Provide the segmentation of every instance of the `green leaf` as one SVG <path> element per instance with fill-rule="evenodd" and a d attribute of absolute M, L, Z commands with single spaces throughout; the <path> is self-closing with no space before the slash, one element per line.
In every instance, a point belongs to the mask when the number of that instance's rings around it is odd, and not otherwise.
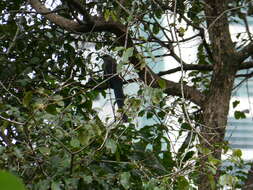
<path fill-rule="evenodd" d="M 198 150 L 203 154 L 207 155 L 211 153 L 211 150 L 205 147 L 199 146 L 197 146 Z"/>
<path fill-rule="evenodd" d="M 212 175 L 208 175 L 209 180 L 210 184 L 212 190 L 215 190 L 216 188 L 216 183 L 214 179 L 214 176 Z"/>
<path fill-rule="evenodd" d="M 177 182 L 177 186 L 178 188 L 176 189 L 183 190 L 189 190 L 190 188 L 189 187 L 189 183 L 184 176 L 180 176 L 179 178 L 178 176 Z"/>
<path fill-rule="evenodd" d="M 43 154 L 50 154 L 50 150 L 51 152 L 50 148 L 46 147 L 39 147 L 39 151 Z"/>
<path fill-rule="evenodd" d="M 234 148 L 233 153 L 232 155 L 236 157 L 239 157 L 239 159 L 242 155 L 242 151 L 239 149 L 235 149 Z"/>
<path fill-rule="evenodd" d="M 234 186 L 234 185 L 238 180 L 238 178 L 234 176 L 232 176 L 228 174 L 223 174 L 225 175 L 220 176 L 219 180 L 219 184 L 223 186 L 227 186 L 226 185 L 230 186 Z"/>
<path fill-rule="evenodd" d="M 78 131 L 78 139 L 80 143 L 84 146 L 88 146 L 92 137 L 94 136 L 93 133 L 92 127 L 91 125 L 87 125 L 86 124 L 85 129 L 84 131 L 83 129 Z"/>
<path fill-rule="evenodd" d="M 51 185 L 51 189 L 54 190 L 61 190 L 60 185 L 60 183 L 58 182 L 53 182 Z"/>
<path fill-rule="evenodd" d="M 180 27 L 178 30 L 178 33 L 180 37 L 183 37 L 185 33 L 186 30 L 184 28 Z"/>
<path fill-rule="evenodd" d="M 156 22 L 153 26 L 153 32 L 154 34 L 158 34 L 160 29 L 158 24 Z"/>
<path fill-rule="evenodd" d="M 111 152 L 112 153 L 114 154 L 115 153 L 117 149 L 117 145 L 115 141 L 113 139 L 109 139 L 106 141 L 106 145 L 105 145 L 107 149 L 109 149 Z"/>
<path fill-rule="evenodd" d="M 147 90 L 147 93 L 150 93 L 147 95 L 151 95 L 151 99 L 154 104 L 159 104 L 161 101 L 163 97 L 163 91 L 161 89 L 155 88 L 151 88 Z"/>
<path fill-rule="evenodd" d="M 158 117 L 162 119 L 164 119 L 166 115 L 166 112 L 162 111 L 161 111 L 157 113 Z"/>
<path fill-rule="evenodd" d="M 110 10 L 106 9 L 104 13 L 104 15 L 105 21 L 109 21 L 110 17 Z"/>
<path fill-rule="evenodd" d="M 5 146 L 0 146 L 0 154 L 4 154 L 3 153 L 6 148 Z"/>
<path fill-rule="evenodd" d="M 189 123 L 182 123 L 181 125 L 181 129 L 190 130 L 191 130 L 191 127 Z"/>
<path fill-rule="evenodd" d="M 119 47 L 115 47 L 114 50 L 115 51 L 121 51 L 125 49 L 123 46 L 117 46 Z"/>
<path fill-rule="evenodd" d="M 172 155 L 170 151 L 167 151 L 163 153 L 163 157 L 162 162 L 163 166 L 165 166 L 168 170 L 173 168 L 175 163 L 173 160 Z"/>
<path fill-rule="evenodd" d="M 89 184 L 93 181 L 92 176 L 88 176 L 84 175 L 86 176 L 82 176 L 83 179 L 86 184 Z"/>
<path fill-rule="evenodd" d="M 14 149 L 15 155 L 19 158 L 23 158 L 23 152 L 19 149 L 16 147 Z"/>
<path fill-rule="evenodd" d="M 162 13 L 161 9 L 156 9 L 155 13 L 154 11 L 155 16 L 159 19 L 161 19 Z"/>
<path fill-rule="evenodd" d="M 27 67 L 23 70 L 23 74 L 26 75 L 33 72 L 33 71 L 32 67 Z"/>
<path fill-rule="evenodd" d="M 147 112 L 147 117 L 146 115 L 147 119 L 148 119 L 152 118 L 154 114 L 155 113 L 149 112 Z"/>
<path fill-rule="evenodd" d="M 6 171 L 0 171 L 0 189 L 5 190 L 25 190 L 25 187 L 21 179 Z"/>
<path fill-rule="evenodd" d="M 50 114 L 55 115 L 58 113 L 56 107 L 56 105 L 55 104 L 51 104 L 47 106 L 45 110 L 46 112 Z"/>
<path fill-rule="evenodd" d="M 134 48 L 132 47 L 127 49 L 125 49 L 127 50 L 123 52 L 122 59 L 123 63 L 127 63 L 129 60 L 129 59 L 133 54 L 133 52 Z"/>
<path fill-rule="evenodd" d="M 166 89 L 166 81 L 162 79 L 159 79 L 158 82 L 159 86 L 163 89 Z"/>
<path fill-rule="evenodd" d="M 29 107 L 29 105 L 31 101 L 33 94 L 33 92 L 31 91 L 27 91 L 29 92 L 26 92 L 22 102 L 25 107 Z"/>
<path fill-rule="evenodd" d="M 246 117 L 245 113 L 240 111 L 235 111 L 234 114 L 235 119 L 245 119 Z"/>
<path fill-rule="evenodd" d="M 33 57 L 30 61 L 30 63 L 35 64 L 39 63 L 40 62 L 40 58 L 38 57 Z"/>
<path fill-rule="evenodd" d="M 55 95 L 55 97 L 54 95 L 52 99 L 57 102 L 57 101 L 61 101 L 63 98 L 63 97 L 59 95 Z"/>
<path fill-rule="evenodd" d="M 114 22 L 117 22 L 118 18 L 115 11 L 111 11 L 111 16 Z"/>
<path fill-rule="evenodd" d="M 57 101 L 57 105 L 61 107 L 64 107 L 65 103 L 64 105 L 64 101 Z"/>
<path fill-rule="evenodd" d="M 147 110 L 141 110 L 138 114 L 139 117 L 143 117 L 146 111 Z"/>
<path fill-rule="evenodd" d="M 210 156 L 208 158 L 209 164 L 213 166 L 215 168 L 222 162 L 220 160 Z"/>
<path fill-rule="evenodd" d="M 145 61 L 141 61 L 140 64 L 140 69 L 143 70 L 145 68 L 147 63 Z"/>
<path fill-rule="evenodd" d="M 237 100 L 236 100 L 231 104 L 233 104 L 233 108 L 234 108 L 241 102 Z"/>
<path fill-rule="evenodd" d="M 70 145 L 75 148 L 81 147 L 80 146 L 80 141 L 76 138 L 72 138 L 70 142 Z"/>
<path fill-rule="evenodd" d="M 130 187 L 129 183 L 130 185 L 130 178 L 131 176 L 129 172 L 123 172 L 120 176 L 120 183 L 124 188 L 125 189 L 129 189 Z"/>
<path fill-rule="evenodd" d="M 29 85 L 30 80 L 28 79 L 18 79 L 20 80 L 16 80 L 16 81 L 19 85 L 23 87 L 27 85 L 28 83 Z"/>
<path fill-rule="evenodd" d="M 185 162 L 191 159 L 195 153 L 195 151 L 189 151 L 189 153 L 188 151 L 184 157 L 183 161 Z"/>

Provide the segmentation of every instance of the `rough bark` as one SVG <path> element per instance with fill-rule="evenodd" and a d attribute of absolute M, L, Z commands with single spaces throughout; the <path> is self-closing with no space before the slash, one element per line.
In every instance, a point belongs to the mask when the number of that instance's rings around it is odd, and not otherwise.
<path fill-rule="evenodd" d="M 236 60 L 235 53 L 230 35 L 227 17 L 225 12 L 226 10 L 227 1 L 213 0 L 206 0 L 205 14 L 207 19 L 207 23 L 213 58 L 213 70 L 209 92 L 207 96 L 206 102 L 203 107 L 203 121 L 202 134 L 203 138 L 201 141 L 201 146 L 210 150 L 211 152 L 210 156 L 216 159 L 221 159 L 222 144 L 224 143 L 224 137 L 227 124 L 227 115 L 228 115 L 230 99 L 236 72 L 238 62 Z M 199 190 L 211 190 L 210 177 L 215 179 L 206 166 L 207 156 L 204 156 L 201 164 L 202 172 L 199 179 Z"/>
<path fill-rule="evenodd" d="M 243 188 L 241 189 L 244 190 L 252 190 L 253 188 L 253 164 L 251 164 L 251 167 L 249 171 L 248 170 L 248 174 L 247 179 Z"/>

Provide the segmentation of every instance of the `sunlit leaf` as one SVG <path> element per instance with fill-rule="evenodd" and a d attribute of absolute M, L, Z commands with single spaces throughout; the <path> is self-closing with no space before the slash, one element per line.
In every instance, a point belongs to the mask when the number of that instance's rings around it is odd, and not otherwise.
<path fill-rule="evenodd" d="M 60 188 L 60 184 L 57 182 L 52 182 L 51 187 L 52 190 L 63 190 Z"/>
<path fill-rule="evenodd" d="M 221 175 L 219 179 L 219 184 L 221 184 L 223 186 L 227 185 L 231 186 L 235 186 L 233 185 L 238 181 L 237 177 L 227 174 L 223 174 L 225 175 Z"/>
<path fill-rule="evenodd" d="M 50 148 L 46 147 L 39 147 L 39 151 L 44 154 L 50 154 L 50 150 L 51 152 Z"/>
<path fill-rule="evenodd" d="M 167 88 L 166 87 L 166 81 L 162 79 L 159 79 L 158 82 L 159 86 L 163 89 Z"/>
<path fill-rule="evenodd" d="M 120 183 L 124 188 L 125 189 L 129 189 L 130 187 L 130 180 L 131 174 L 128 172 L 123 172 L 120 176 Z"/>
<path fill-rule="evenodd" d="M 123 52 L 122 59 L 123 63 L 125 63 L 129 61 L 129 59 L 133 54 L 133 52 L 134 48 L 132 47 L 127 49 Z"/>
<path fill-rule="evenodd" d="M 115 141 L 112 139 L 107 139 L 106 144 L 107 150 L 108 148 L 111 152 L 112 153 L 114 154 L 115 153 L 117 149 L 117 145 Z"/>
<path fill-rule="evenodd" d="M 85 183 L 90 184 L 91 183 L 93 179 L 92 180 L 92 176 L 86 176 L 86 175 L 82 177 Z"/>
<path fill-rule="evenodd" d="M 31 101 L 33 94 L 33 92 L 31 91 L 27 91 L 29 92 L 26 92 L 24 97 L 23 100 L 23 105 L 26 107 L 28 107 Z"/>
<path fill-rule="evenodd" d="M 242 155 L 242 151 L 239 149 L 234 149 L 233 152 L 233 156 L 239 157 L 239 159 Z"/>
<path fill-rule="evenodd" d="M 70 145 L 75 148 L 81 147 L 80 146 L 80 141 L 76 138 L 72 138 L 70 142 Z"/>
<path fill-rule="evenodd" d="M 183 176 L 179 176 L 181 177 L 178 177 L 177 182 L 177 186 L 179 190 L 189 190 L 189 186 L 190 188 L 188 180 Z"/>

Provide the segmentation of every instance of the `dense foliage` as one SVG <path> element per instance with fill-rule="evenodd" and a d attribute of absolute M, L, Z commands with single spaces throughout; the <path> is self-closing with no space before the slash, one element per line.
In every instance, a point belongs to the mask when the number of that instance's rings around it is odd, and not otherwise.
<path fill-rule="evenodd" d="M 251 1 L 246 0 L 214 2 L 201 0 L 139 0 L 102 0 L 98 1 L 92 0 L 50 0 L 46 1 L 30 0 L 26 1 L 18 0 L 13 1 L 4 0 L 0 2 L 0 130 L 0 168 L 13 173 L 21 178 L 28 189 L 50 189 L 55 190 L 108 189 L 184 190 L 202 188 L 200 180 L 208 178 L 209 189 L 217 189 L 223 186 L 234 188 L 242 186 L 247 177 L 240 150 L 231 150 L 224 138 L 229 102 L 237 70 L 251 68 L 253 64 L 245 61 L 252 53 L 252 38 L 247 23 L 252 11 Z M 108 54 L 117 60 L 119 73 L 124 78 L 126 98 L 124 110 L 117 110 L 112 93 L 103 77 L 101 56 Z M 239 32 L 233 42 L 225 39 L 223 34 L 216 27 L 239 23 L 245 26 L 246 34 Z M 188 42 L 194 44 L 196 60 L 190 61 L 183 59 L 182 45 Z M 165 78 L 176 72 L 181 79 L 174 82 Z M 227 164 L 222 163 L 220 153 L 227 154 Z M 208 10 L 207 6 L 220 7 L 214 14 Z M 123 122 L 121 118 L 122 112 L 128 114 L 128 122 Z M 215 104 L 218 116 L 214 116 L 210 106 Z M 244 113 L 237 111 L 235 115 L 237 119 L 245 117 Z M 252 74 L 248 74 L 240 77 L 250 78 Z M 221 39 L 221 45 L 213 44 Z M 172 63 L 177 63 L 178 67 L 174 68 Z M 216 98 L 223 102 L 216 104 Z M 225 127 L 217 130 L 218 126 Z M 215 130 L 210 132 L 209 127 Z M 228 52 L 234 53 L 232 57 Z"/>

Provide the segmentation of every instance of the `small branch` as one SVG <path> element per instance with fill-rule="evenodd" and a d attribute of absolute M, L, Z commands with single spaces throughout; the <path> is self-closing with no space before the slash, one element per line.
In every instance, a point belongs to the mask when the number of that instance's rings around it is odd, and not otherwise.
<path fill-rule="evenodd" d="M 20 32 L 20 26 L 17 25 L 17 29 L 15 35 L 13 39 L 10 43 L 9 47 L 6 53 L 8 55 L 11 51 L 11 50 L 14 46 L 17 40 L 17 38 Z"/>
<path fill-rule="evenodd" d="M 21 125 L 25 125 L 25 123 L 22 123 L 17 121 L 11 120 L 0 115 L 0 119 L 7 121 L 11 123 Z"/>
<path fill-rule="evenodd" d="M 192 70 L 207 71 L 212 71 L 213 67 L 212 65 L 199 65 L 195 64 L 197 65 L 189 64 L 183 64 L 183 70 L 186 71 Z M 165 71 L 162 71 L 158 73 L 159 76 L 163 76 L 169 74 L 170 74 L 181 71 L 181 67 L 176 67 L 176 68 Z"/>
<path fill-rule="evenodd" d="M 82 1 L 83 3 L 83 4 L 78 0 L 67 0 L 68 4 L 72 6 L 80 13 L 84 16 L 84 20 L 89 24 L 93 24 L 93 22 L 90 16 L 85 7 L 85 6 L 84 2 L 86 1 Z"/>
<path fill-rule="evenodd" d="M 16 98 L 18 102 L 22 105 L 22 103 L 20 99 L 9 91 L 0 80 L 0 86 L 3 86 L 1 87 L 11 95 Z"/>
<path fill-rule="evenodd" d="M 236 53 L 236 56 L 238 60 L 240 63 L 242 62 L 246 59 L 253 54 L 253 42 L 252 40 L 249 44 L 244 47 L 239 51 Z"/>
<path fill-rule="evenodd" d="M 74 163 L 74 159 L 75 155 L 73 154 L 71 154 L 71 158 L 70 167 L 69 174 L 72 175 Z"/>
<path fill-rule="evenodd" d="M 0 130 L 0 137 L 4 142 L 7 146 L 11 146 L 12 144 L 11 139 L 6 135 L 2 132 Z"/>
<path fill-rule="evenodd" d="M 8 12 L 12 13 L 16 13 L 29 14 L 38 14 L 38 12 L 34 11 L 30 11 L 20 10 L 11 10 Z M 48 14 L 55 13 L 59 12 L 63 10 L 66 10 L 66 8 L 57 8 L 57 9 L 43 13 L 40 13 L 40 14 L 44 15 Z"/>
<path fill-rule="evenodd" d="M 248 36 L 251 42 L 253 41 L 252 38 L 250 30 L 248 21 L 246 17 L 247 15 L 246 14 L 242 14 L 242 19 L 245 24 L 245 28 Z"/>
<path fill-rule="evenodd" d="M 125 26 L 120 23 L 119 23 L 112 21 L 106 21 L 102 18 L 95 17 L 91 17 L 92 21 L 91 23 L 83 24 L 81 24 L 75 21 L 66 18 L 61 16 L 54 13 L 46 14 L 45 13 L 51 12 L 51 10 L 47 8 L 38 0 L 27 0 L 36 11 L 38 13 L 44 15 L 49 20 L 59 26 L 71 32 L 78 33 L 87 33 L 92 31 L 93 32 L 101 32 L 105 31 L 113 33 L 118 36 L 120 36 L 125 33 L 126 29 Z"/>
<path fill-rule="evenodd" d="M 253 77 L 253 70 L 251 73 L 245 74 L 239 74 L 235 76 L 238 77 L 246 77 L 238 83 L 233 89 L 233 90 L 240 86 L 240 85 L 246 81 L 250 78 Z"/>
<path fill-rule="evenodd" d="M 253 78 L 253 70 L 252 72 L 245 74 L 239 74 L 235 76 L 238 77 L 245 77 L 247 79 L 251 78 L 252 76 Z"/>
<path fill-rule="evenodd" d="M 205 65 L 189 64 L 183 64 L 183 70 L 186 71 L 196 70 L 199 71 L 212 71 L 213 69 L 213 65 Z M 181 71 L 181 67 L 177 67 L 166 71 L 162 71 L 158 73 L 159 76 L 163 76 L 169 74 L 170 74 Z M 241 70 L 253 68 L 253 62 L 245 62 L 240 65 L 239 64 L 238 70 Z M 243 74 L 245 75 L 236 75 L 236 77 L 244 77 L 247 75 Z"/>

